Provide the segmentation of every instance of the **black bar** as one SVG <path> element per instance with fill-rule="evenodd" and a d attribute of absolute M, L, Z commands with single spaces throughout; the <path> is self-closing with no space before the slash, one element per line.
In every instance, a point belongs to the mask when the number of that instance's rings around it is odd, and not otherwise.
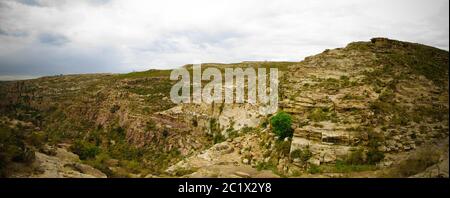
<path fill-rule="evenodd" d="M 295 178 L 269 179 L 195 179 L 173 178 L 162 178 L 158 179 L 0 179 L 0 195 L 19 195 L 26 194 L 30 195 L 45 194 L 59 192 L 65 195 L 73 195 L 82 196 L 86 194 L 92 195 L 96 194 L 103 195 L 111 194 L 117 196 L 126 196 L 144 194 L 151 195 L 159 194 L 180 196 L 189 194 L 202 195 L 207 195 L 203 192 L 191 193 L 179 193 L 180 185 L 211 185 L 220 189 L 218 190 L 212 189 L 209 195 L 221 195 L 232 196 L 235 194 L 258 194 L 281 195 L 291 196 L 298 193 L 316 194 L 323 196 L 331 196 L 342 195 L 346 196 L 385 195 L 392 195 L 407 196 L 421 194 L 428 194 L 432 195 L 441 194 L 449 194 L 450 179 L 299 179 Z M 270 192 L 259 192 L 253 193 L 247 191 L 250 189 L 244 189 L 244 185 L 249 185 L 249 183 L 263 184 L 270 183 Z M 235 182 L 234 189 L 238 189 L 239 182 L 243 188 L 244 192 L 222 192 L 225 185 L 229 185 Z"/>

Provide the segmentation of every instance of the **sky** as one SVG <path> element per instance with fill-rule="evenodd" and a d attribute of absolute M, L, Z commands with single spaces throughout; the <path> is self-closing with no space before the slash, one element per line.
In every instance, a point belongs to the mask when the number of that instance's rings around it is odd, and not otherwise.
<path fill-rule="evenodd" d="M 343 47 L 351 41 L 367 41 L 374 37 L 386 37 L 398 40 L 420 43 L 447 50 L 449 49 L 449 0 L 242 0 L 165 0 L 161 1 L 145 0 L 0 0 L 0 80 L 29 78 L 46 75 L 88 73 L 119 73 L 152 69 L 172 69 L 186 64 L 213 62 L 228 63 L 246 61 L 300 61 L 304 58 L 332 48 Z"/>

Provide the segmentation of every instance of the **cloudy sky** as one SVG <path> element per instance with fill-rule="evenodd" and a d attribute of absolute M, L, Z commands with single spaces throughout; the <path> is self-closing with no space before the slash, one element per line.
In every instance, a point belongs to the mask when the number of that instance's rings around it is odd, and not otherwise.
<path fill-rule="evenodd" d="M 299 61 L 307 56 L 322 52 L 326 48 L 342 47 L 353 41 L 368 40 L 373 37 L 386 37 L 431 45 L 445 50 L 449 50 L 449 0 L 275 0 L 164 0 L 158 1 L 126 0 L 0 0 L 0 79 L 59 74 L 104 72 L 125 72 L 158 68 L 174 68 L 188 63 L 209 62 L 238 62 L 252 60 Z"/>

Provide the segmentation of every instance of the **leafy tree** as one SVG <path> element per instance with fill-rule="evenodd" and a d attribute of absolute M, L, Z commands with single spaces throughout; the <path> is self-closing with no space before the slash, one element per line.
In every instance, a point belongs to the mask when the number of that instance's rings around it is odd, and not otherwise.
<path fill-rule="evenodd" d="M 284 112 L 280 112 L 273 116 L 270 121 L 273 131 L 277 136 L 281 138 L 292 137 L 293 133 L 293 131 L 291 127 L 292 122 L 292 118 L 291 117 L 288 113 Z"/>

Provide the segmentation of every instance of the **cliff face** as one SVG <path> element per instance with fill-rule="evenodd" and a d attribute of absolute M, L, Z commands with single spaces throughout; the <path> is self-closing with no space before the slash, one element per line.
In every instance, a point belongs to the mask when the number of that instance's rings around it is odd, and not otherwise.
<path fill-rule="evenodd" d="M 394 169 L 401 165 L 396 161 L 407 161 L 409 155 L 430 145 L 439 145 L 433 163 L 417 169 L 421 171 L 436 163 L 448 162 L 448 97 L 448 52 L 422 45 L 379 38 L 366 42 L 356 42 L 339 49 L 328 50 L 297 63 L 249 62 L 234 64 L 206 64 L 205 67 L 278 67 L 280 71 L 280 109 L 292 115 L 293 137 L 280 140 L 274 136 L 268 123 L 269 116 L 258 115 L 258 104 L 173 104 L 168 96 L 174 81 L 169 80 L 170 71 L 154 70 L 115 75 L 102 74 L 43 77 L 38 79 L 0 83 L 0 110 L 3 120 L 18 119 L 30 126 L 27 132 L 45 134 L 40 140 L 45 144 L 54 145 L 65 143 L 72 145 L 67 148 L 79 155 L 83 163 L 89 164 L 110 176 L 126 177 L 163 176 L 184 176 L 229 177 L 278 176 L 270 172 L 286 176 L 337 176 L 329 174 L 347 172 L 359 171 L 362 167 L 371 172 L 368 176 L 376 177 L 381 170 Z M 419 172 L 394 176 L 410 176 Z M 33 143 L 34 150 L 43 150 Z"/>
<path fill-rule="evenodd" d="M 368 42 L 360 42 L 352 43 L 342 49 L 327 50 L 321 54 L 309 57 L 299 64 L 291 66 L 284 82 L 283 94 L 282 109 L 294 115 L 294 126 L 295 130 L 291 150 L 309 148 L 314 155 L 310 160 L 313 164 L 328 163 L 344 159 L 349 153 L 360 148 L 364 149 L 364 153 L 371 152 L 391 153 L 407 151 L 415 148 L 419 145 L 448 137 L 448 52 L 417 44 L 401 42 L 382 38 L 376 38 Z"/>

